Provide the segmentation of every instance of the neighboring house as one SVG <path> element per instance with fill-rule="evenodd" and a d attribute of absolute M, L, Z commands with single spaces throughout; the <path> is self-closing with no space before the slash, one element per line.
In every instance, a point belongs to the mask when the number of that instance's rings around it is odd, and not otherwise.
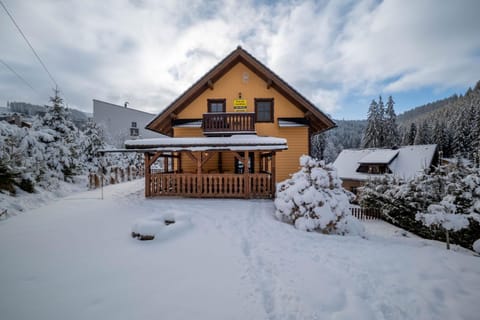
<path fill-rule="evenodd" d="M 31 128 L 32 124 L 31 122 L 25 120 L 19 115 L 15 113 L 13 114 L 8 114 L 0 115 L 0 121 L 5 121 L 9 123 L 10 124 L 15 125 L 22 128 L 24 127 Z"/>
<path fill-rule="evenodd" d="M 122 106 L 94 99 L 93 102 L 93 120 L 104 129 L 107 142 L 121 148 L 125 140 L 130 139 L 163 137 L 159 134 L 145 129 L 146 124 L 150 122 L 156 115 Z"/>
<path fill-rule="evenodd" d="M 430 168 L 438 162 L 437 145 L 434 144 L 430 145 L 416 145 L 404 146 L 392 149 L 346 149 L 341 152 L 333 164 L 337 169 L 339 177 L 342 179 L 344 188 L 356 194 L 357 188 L 361 186 L 368 180 L 390 174 L 403 179 L 409 179 L 420 173 L 426 168 Z"/>
<path fill-rule="evenodd" d="M 126 148 L 145 153 L 146 171 L 146 196 L 175 195 L 202 197 L 256 197 L 269 198 L 274 196 L 276 182 L 284 180 L 299 169 L 299 159 L 301 155 L 310 153 L 310 138 L 312 134 L 324 131 L 334 127 L 335 123 L 315 106 L 283 80 L 242 48 L 240 46 L 209 71 L 148 124 L 147 129 L 173 137 L 161 139 L 148 139 L 126 142 Z M 151 174 L 150 165 L 158 159 L 163 159 L 172 172 L 166 172 Z"/>

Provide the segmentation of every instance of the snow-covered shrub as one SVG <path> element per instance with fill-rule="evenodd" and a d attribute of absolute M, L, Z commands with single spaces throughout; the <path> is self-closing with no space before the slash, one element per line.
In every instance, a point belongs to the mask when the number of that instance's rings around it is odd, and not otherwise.
<path fill-rule="evenodd" d="M 439 204 L 432 204 L 428 206 L 426 213 L 420 212 L 416 214 L 415 218 L 423 223 L 425 226 L 430 227 L 434 226 L 442 228 L 446 233 L 446 241 L 447 249 L 450 249 L 449 231 L 458 231 L 469 226 L 468 214 L 457 213 L 457 208 L 454 202 L 455 201 L 455 197 L 451 195 L 447 195 Z"/>
<path fill-rule="evenodd" d="M 279 183 L 277 187 L 277 196 L 275 200 L 276 211 L 275 215 L 279 219 L 293 224 L 296 228 L 307 231 L 317 231 L 329 234 L 344 234 L 348 233 L 359 234 L 363 233 L 363 226 L 351 215 L 349 207 L 353 195 L 341 187 L 341 181 L 338 177 L 336 170 L 332 165 L 326 165 L 323 161 L 319 161 L 307 156 L 302 156 L 300 159 L 301 170 L 293 174 L 291 178 Z"/>
<path fill-rule="evenodd" d="M 441 166 L 430 172 L 425 172 L 407 181 L 403 181 L 390 176 L 377 180 L 371 180 L 363 187 L 359 197 L 362 205 L 380 208 L 384 214 L 384 219 L 398 226 L 425 238 L 446 241 L 448 236 L 452 242 L 468 248 L 472 246 L 473 242 L 480 237 L 480 169 L 468 166 L 460 161 L 456 164 L 448 166 Z"/>

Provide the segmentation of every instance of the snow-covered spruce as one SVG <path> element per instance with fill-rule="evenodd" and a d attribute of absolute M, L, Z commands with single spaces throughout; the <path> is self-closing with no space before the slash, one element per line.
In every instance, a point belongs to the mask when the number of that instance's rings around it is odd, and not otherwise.
<path fill-rule="evenodd" d="M 349 200 L 354 196 L 350 193 L 342 188 L 340 179 L 338 178 L 336 170 L 332 165 L 325 165 L 324 161 L 319 161 L 305 155 L 300 158 L 301 169 L 290 178 L 280 183 L 277 187 L 277 197 L 275 201 L 276 210 L 275 215 L 280 220 L 291 223 L 298 229 L 309 231 L 317 231 L 328 234 L 352 234 L 363 235 L 363 227 L 359 221 L 351 215 L 349 208 Z"/>

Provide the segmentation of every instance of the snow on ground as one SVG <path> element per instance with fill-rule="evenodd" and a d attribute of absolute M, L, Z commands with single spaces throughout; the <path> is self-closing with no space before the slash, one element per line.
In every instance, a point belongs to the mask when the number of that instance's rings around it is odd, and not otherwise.
<path fill-rule="evenodd" d="M 58 186 L 52 187 L 51 190 L 47 190 L 40 187 L 35 187 L 36 191 L 35 193 L 29 193 L 18 188 L 16 188 L 17 195 L 13 197 L 5 193 L 0 192 L 0 211 L 7 210 L 7 215 L 10 216 L 16 215 L 30 209 L 36 208 L 49 203 L 54 200 L 64 197 L 71 193 L 83 191 L 87 190 L 87 181 L 86 177 L 76 177 L 75 183 L 69 183 L 57 180 Z"/>
<path fill-rule="evenodd" d="M 398 235 L 394 229 L 384 228 L 376 222 L 366 222 L 368 239 L 356 237 L 325 235 L 300 231 L 273 218 L 274 202 L 266 200 L 185 199 L 176 198 L 148 199 L 143 198 L 143 180 L 105 187 L 105 200 L 99 200 L 99 190 L 78 193 L 0 222 L 0 319 L 306 319 L 478 319 L 480 291 L 480 258 L 467 251 L 458 252 L 446 250 L 435 242 Z M 166 214 L 181 217 L 190 224 L 177 232 L 166 233 L 152 241 L 140 241 L 131 237 L 132 226 L 141 219 L 151 219 Z"/>

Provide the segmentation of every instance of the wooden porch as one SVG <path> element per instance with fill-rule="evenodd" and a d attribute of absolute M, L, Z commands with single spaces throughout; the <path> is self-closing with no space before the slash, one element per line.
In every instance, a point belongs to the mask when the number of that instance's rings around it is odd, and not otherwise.
<path fill-rule="evenodd" d="M 145 152 L 145 197 L 166 196 L 175 196 L 207 198 L 273 198 L 275 193 L 275 151 L 246 151 L 242 152 L 228 151 L 210 151 L 196 152 L 189 151 L 169 152 Z M 204 166 L 214 158 L 221 159 L 224 154 L 232 155 L 244 169 L 243 172 L 232 172 L 231 168 L 223 168 L 220 160 L 216 169 L 205 173 Z M 185 172 L 181 161 L 187 157 L 196 164 L 196 172 Z M 153 163 L 161 164 L 162 170 L 152 170 Z M 254 159 L 254 163 L 249 164 L 249 159 Z"/>

